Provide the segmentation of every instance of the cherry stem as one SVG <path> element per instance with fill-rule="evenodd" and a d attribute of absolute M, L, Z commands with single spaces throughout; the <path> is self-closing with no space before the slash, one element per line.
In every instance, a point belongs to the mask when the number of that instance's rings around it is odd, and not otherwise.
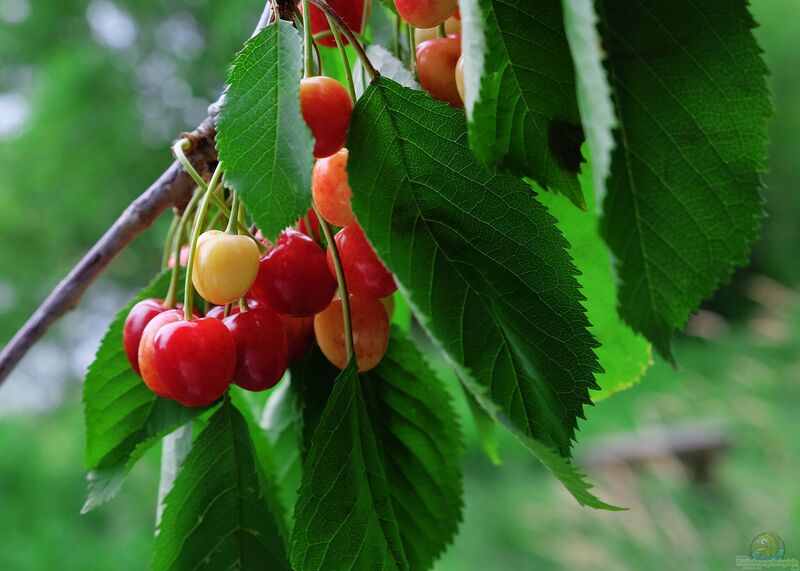
<path fill-rule="evenodd" d="M 172 253 L 174 260 L 167 296 L 164 301 L 164 306 L 168 308 L 174 308 L 177 300 L 177 295 L 178 283 L 181 265 L 180 262 L 180 255 L 184 230 L 197 204 L 203 193 L 200 191 L 196 191 L 185 208 L 181 216 L 176 230 Z"/>
<path fill-rule="evenodd" d="M 239 200 L 238 193 L 234 192 L 233 195 L 233 199 L 227 226 L 226 233 L 235 235 L 238 234 L 239 210 Z"/>
<path fill-rule="evenodd" d="M 372 80 L 381 75 L 370 61 L 362 45 L 356 36 L 340 16 L 329 6 L 325 0 L 303 0 L 304 3 L 308 1 L 325 13 L 327 17 L 333 20 L 338 28 L 345 36 L 353 47 Z"/>
<path fill-rule="evenodd" d="M 414 30 L 412 26 L 409 23 L 406 27 L 408 35 L 409 48 L 411 68 L 412 72 L 416 72 L 416 42 Z"/>
<path fill-rule="evenodd" d="M 443 23 L 438 26 L 437 31 L 437 36 L 441 38 L 445 38 L 447 36 L 446 31 L 445 24 Z"/>
<path fill-rule="evenodd" d="M 246 300 L 246 297 L 242 296 L 238 301 L 239 309 L 240 309 L 240 313 L 243 313 L 249 310 L 249 307 Z"/>
<path fill-rule="evenodd" d="M 313 64 L 312 45 L 313 41 L 312 37 L 310 21 L 310 7 L 309 0 L 302 0 L 303 14 L 304 47 L 304 79 L 313 76 Z"/>
<path fill-rule="evenodd" d="M 398 16 L 395 17 L 395 22 L 393 38 L 395 56 L 400 60 L 402 60 L 402 50 L 401 33 L 403 24 L 401 18 Z"/>
<path fill-rule="evenodd" d="M 192 279 L 197 243 L 203 227 L 203 223 L 209 207 L 210 201 L 210 197 L 213 193 L 222 174 L 222 163 L 219 162 L 212 176 L 208 186 L 203 194 L 203 200 L 195 218 L 190 245 L 189 256 L 187 262 L 184 298 L 184 319 L 189 322 L 192 318 L 193 300 L 194 289 Z"/>
<path fill-rule="evenodd" d="M 173 249 L 173 242 L 176 237 L 176 230 L 179 224 L 180 216 L 176 213 L 175 213 L 170 224 L 165 240 L 163 249 L 161 269 L 164 270 L 168 267 L 169 257 Z"/>
<path fill-rule="evenodd" d="M 331 17 L 326 14 L 327 21 L 331 30 L 341 58 L 345 72 L 351 97 L 354 103 L 357 100 L 356 93 L 350 62 L 343 42 L 339 32 Z"/>
<path fill-rule="evenodd" d="M 315 203 L 312 202 L 312 206 L 319 219 L 319 224 L 322 231 L 331 250 L 332 258 L 339 287 L 339 290 L 342 306 L 345 340 L 347 358 L 348 362 L 355 359 L 351 312 L 346 281 L 338 248 L 335 242 L 332 229 L 330 225 L 321 215 Z"/>

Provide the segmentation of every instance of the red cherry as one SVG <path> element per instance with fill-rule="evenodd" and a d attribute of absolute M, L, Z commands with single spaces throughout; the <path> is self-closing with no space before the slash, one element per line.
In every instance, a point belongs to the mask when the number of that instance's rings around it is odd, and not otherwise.
<path fill-rule="evenodd" d="M 335 241 L 341 258 L 348 291 L 355 295 L 372 298 L 383 298 L 392 294 L 397 288 L 394 278 L 378 257 L 359 225 L 355 224 L 344 228 L 336 234 Z M 328 266 L 331 274 L 335 276 L 332 253 L 329 248 L 327 255 Z"/>
<path fill-rule="evenodd" d="M 288 362 L 291 362 L 305 354 L 311 347 L 314 334 L 313 323 L 315 322 L 313 317 L 294 318 L 278 314 L 285 328 L 288 345 Z"/>
<path fill-rule="evenodd" d="M 177 310 L 165 310 L 151 319 L 145 328 L 142 334 L 138 350 L 138 360 L 141 370 L 141 375 L 146 385 L 156 394 L 164 398 L 172 398 L 168 390 L 164 385 L 160 378 L 155 362 L 154 347 L 154 339 L 159 330 L 164 326 L 171 323 L 182 321 L 184 316 L 183 311 Z"/>
<path fill-rule="evenodd" d="M 214 306 L 206 313 L 205 317 L 223 320 L 224 318 L 224 310 L 225 306 Z M 238 303 L 234 303 L 236 304 L 232 304 L 229 315 L 234 315 L 240 313 L 240 308 Z M 249 298 L 247 301 L 249 309 L 254 309 L 258 306 L 258 302 Z"/>
<path fill-rule="evenodd" d="M 319 219 L 313 208 L 310 208 L 306 215 L 310 223 L 312 229 L 310 232 L 305 223 L 305 217 L 299 219 L 297 223 L 297 230 L 318 242 L 320 241 L 320 234 Z"/>
<path fill-rule="evenodd" d="M 152 298 L 143 300 L 134 305 L 130 311 L 125 321 L 123 329 L 123 346 L 132 369 L 138 374 L 140 374 L 139 357 L 138 359 L 140 341 L 144 330 L 148 323 L 155 317 L 166 310 L 163 304 L 163 300 L 153 299 Z"/>
<path fill-rule="evenodd" d="M 367 20 L 371 5 L 371 0 L 328 0 L 328 4 L 345 22 L 350 29 L 357 33 L 362 33 Z M 310 10 L 312 35 L 331 30 L 325 15 L 320 9 L 312 5 Z M 326 47 L 336 47 L 335 38 L 331 35 L 327 35 L 317 39 L 317 44 Z M 340 33 L 341 38 L 346 46 L 348 42 L 344 35 Z M 302 3 L 298 3 L 300 8 L 302 14 Z"/>
<path fill-rule="evenodd" d="M 369 371 L 380 362 L 388 346 L 389 330 L 389 321 L 383 303 L 379 300 L 351 295 L 349 299 L 355 352 L 359 372 Z M 344 368 L 347 363 L 341 299 L 336 299 L 322 312 L 314 317 L 314 329 L 319 346 L 330 362 L 340 369 Z"/>
<path fill-rule="evenodd" d="M 332 78 L 323 76 L 303 78 L 300 85 L 301 108 L 303 117 L 315 138 L 314 157 L 323 158 L 334 154 L 344 145 L 353 105 L 352 99 L 346 89 L 339 82 Z"/>
<path fill-rule="evenodd" d="M 189 321 L 183 320 L 165 325 L 158 329 L 153 342 L 155 362 L 159 378 L 171 396 L 183 405 L 192 407 L 208 405 L 221 397 L 231 382 L 236 364 L 236 348 L 233 337 L 227 328 L 221 321 L 211 318 L 199 318 Z"/>
<path fill-rule="evenodd" d="M 335 226 L 345 226 L 355 223 L 356 219 L 353 213 L 351 203 L 352 191 L 349 184 L 346 169 L 348 157 L 348 150 L 344 147 L 333 156 L 318 160 L 313 168 L 312 182 L 312 193 L 313 199 L 323 218 Z"/>
<path fill-rule="evenodd" d="M 437 38 L 423 42 L 417 46 L 417 69 L 420 85 L 435 99 L 446 102 L 455 107 L 464 107 L 458 91 L 456 81 L 456 67 L 461 55 L 461 45 L 458 36 L 443 38 Z"/>
<path fill-rule="evenodd" d="M 227 318 L 223 322 L 232 335 L 236 346 L 236 367 L 233 377 L 236 384 L 250 391 L 261 391 L 274 387 L 282 377 L 287 367 L 288 347 L 287 338 L 282 321 L 276 313 L 266 308 L 258 308 L 242 313 L 238 313 Z"/>
<path fill-rule="evenodd" d="M 309 317 L 323 310 L 330 302 L 338 284 L 329 271 L 322 248 L 309 237 L 289 227 L 279 237 L 275 248 L 261 258 L 258 274 L 249 295 L 278 313 L 295 317 Z"/>
<path fill-rule="evenodd" d="M 458 0 L 394 0 L 395 6 L 400 16 L 406 21 L 418 28 L 428 28 L 436 26 L 442 23 L 458 9 Z"/>

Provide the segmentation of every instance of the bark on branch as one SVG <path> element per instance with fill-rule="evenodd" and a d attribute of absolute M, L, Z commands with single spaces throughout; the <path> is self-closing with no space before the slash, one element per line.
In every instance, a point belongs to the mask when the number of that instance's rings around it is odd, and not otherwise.
<path fill-rule="evenodd" d="M 48 296 L 0 353 L 0 386 L 27 352 L 59 318 L 77 305 L 83 294 L 117 255 L 156 220 L 160 214 L 171 207 L 183 208 L 187 202 L 195 185 L 191 178 L 177 162 L 173 162 L 149 188 L 132 203 L 126 209 L 100 239 Z M 224 98 L 224 94 L 209 107 L 209 115 L 196 130 L 185 135 L 194 145 L 186 154 L 202 174 L 217 157 L 213 141 L 215 133 L 215 119 Z M 268 0 L 252 35 L 268 24 L 272 16 L 272 2 Z"/>

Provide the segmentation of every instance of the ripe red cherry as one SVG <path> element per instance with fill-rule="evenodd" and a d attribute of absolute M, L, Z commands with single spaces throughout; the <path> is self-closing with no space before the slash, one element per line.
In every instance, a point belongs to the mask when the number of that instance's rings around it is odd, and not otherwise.
<path fill-rule="evenodd" d="M 418 45 L 416 50 L 417 58 L 417 68 L 420 85 L 435 99 L 446 102 L 455 107 L 464 107 L 458 92 L 455 73 L 457 64 L 461 55 L 461 45 L 458 36 L 444 38 L 437 38 L 426 41 Z"/>
<path fill-rule="evenodd" d="M 378 257 L 359 225 L 355 224 L 344 228 L 336 234 L 335 239 L 342 263 L 348 291 L 355 295 L 372 298 L 383 298 L 392 294 L 397 288 L 394 278 Z M 327 254 L 328 267 L 332 275 L 336 275 L 330 248 Z"/>
<path fill-rule="evenodd" d="M 155 317 L 166 310 L 163 304 L 163 300 L 153 299 L 152 298 L 143 300 L 134 305 L 130 311 L 125 321 L 123 329 L 123 346 L 132 369 L 138 374 L 141 374 L 140 370 L 138 354 L 139 354 L 139 346 L 143 332 L 148 323 Z"/>
<path fill-rule="evenodd" d="M 344 145 L 353 105 L 349 94 L 342 84 L 332 78 L 323 76 L 303 78 L 300 85 L 300 94 L 302 114 L 315 139 L 315 144 L 313 153 L 316 158 L 324 158 L 336 153 Z"/>
<path fill-rule="evenodd" d="M 205 316 L 206 317 L 223 320 L 224 318 L 224 312 L 225 306 L 216 306 L 209 309 Z M 241 310 L 238 303 L 232 305 L 228 316 L 240 313 Z M 258 302 L 251 299 L 247 299 L 248 309 L 254 309 L 258 306 Z"/>
<path fill-rule="evenodd" d="M 310 317 L 296 318 L 283 315 L 279 315 L 285 329 L 288 345 L 288 362 L 290 363 L 296 359 L 307 353 L 311 346 L 314 334 L 314 318 Z"/>
<path fill-rule="evenodd" d="M 287 367 L 288 345 L 287 338 L 282 321 L 276 313 L 266 308 L 258 308 L 229 316 L 223 322 L 233 336 L 236 348 L 236 366 L 233 378 L 236 384 L 250 391 L 261 391 L 274 387 L 282 377 Z"/>
<path fill-rule="evenodd" d="M 289 227 L 279 236 L 275 248 L 261 258 L 258 273 L 249 295 L 260 303 L 264 304 L 278 313 L 295 317 L 310 317 L 327 307 L 334 294 L 337 284 L 328 269 L 324 253 L 321 247 L 309 237 Z"/>
<path fill-rule="evenodd" d="M 380 362 L 388 346 L 389 330 L 389 320 L 381 300 L 350 295 L 349 299 L 355 352 L 359 372 L 369 371 Z M 322 351 L 331 363 L 340 369 L 344 368 L 347 362 L 341 299 L 336 299 L 322 312 L 314 317 L 314 328 L 317 341 Z"/>
<path fill-rule="evenodd" d="M 236 364 L 236 348 L 233 337 L 227 328 L 221 321 L 211 318 L 199 318 L 188 321 L 184 320 L 164 325 L 157 330 L 153 343 L 154 358 L 159 379 L 172 397 L 182 405 L 194 407 L 208 405 L 222 396 L 232 380 Z"/>
<path fill-rule="evenodd" d="M 439 25 L 456 12 L 458 8 L 458 0 L 394 0 L 395 6 L 400 16 L 406 21 L 418 28 L 430 28 Z"/>
<path fill-rule="evenodd" d="M 371 0 L 328 0 L 328 4 L 345 22 L 350 29 L 357 33 L 362 33 L 368 16 L 371 5 Z M 320 9 L 312 5 L 310 10 L 312 35 L 331 30 L 325 15 Z M 317 39 L 317 44 L 326 47 L 336 47 L 335 38 L 331 35 L 327 35 Z M 341 38 L 345 45 L 348 43 L 347 39 L 340 33 Z"/>
<path fill-rule="evenodd" d="M 305 217 L 299 219 L 297 223 L 297 230 L 318 242 L 320 241 L 320 236 L 319 219 L 313 208 L 310 208 Z M 311 226 L 311 231 L 307 228 L 305 220 L 307 216 Z"/>
<path fill-rule="evenodd" d="M 356 219 L 353 213 L 351 203 L 352 193 L 348 180 L 346 168 L 348 157 L 348 150 L 344 148 L 330 157 L 317 161 L 313 169 L 312 182 L 312 193 L 314 201 L 323 218 L 335 226 L 345 226 L 355 223 Z"/>
<path fill-rule="evenodd" d="M 161 380 L 155 363 L 154 346 L 154 339 L 159 330 L 165 325 L 177 322 L 182 321 L 184 316 L 183 311 L 177 310 L 166 310 L 153 317 L 144 329 L 138 349 L 138 362 L 141 369 L 140 373 L 146 385 L 157 395 L 164 398 L 172 398 L 168 390 L 163 384 Z"/>

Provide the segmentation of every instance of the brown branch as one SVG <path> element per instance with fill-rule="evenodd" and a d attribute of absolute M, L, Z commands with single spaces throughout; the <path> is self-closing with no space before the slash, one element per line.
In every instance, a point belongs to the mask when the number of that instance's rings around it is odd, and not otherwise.
<path fill-rule="evenodd" d="M 126 209 L 100 239 L 48 296 L 23 326 L 0 352 L 0 385 L 4 381 L 28 351 L 60 317 L 76 306 L 87 289 L 117 255 L 156 220 L 160 214 L 171 207 L 183 208 L 188 201 L 195 186 L 191 178 L 177 162 L 173 162 L 155 182 Z M 209 115 L 195 131 L 183 135 L 193 144 L 186 154 L 202 173 L 217 158 L 213 140 L 215 132 L 214 123 L 224 99 L 224 93 L 216 102 L 209 106 Z M 272 2 L 268 0 L 252 35 L 256 34 L 272 20 Z"/>

